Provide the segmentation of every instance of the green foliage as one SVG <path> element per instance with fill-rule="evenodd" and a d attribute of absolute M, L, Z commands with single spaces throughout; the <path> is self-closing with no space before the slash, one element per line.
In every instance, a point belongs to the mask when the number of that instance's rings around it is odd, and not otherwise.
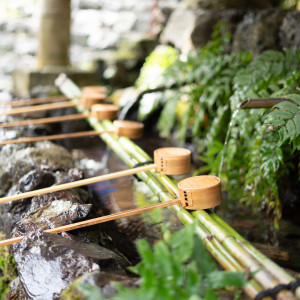
<path fill-rule="evenodd" d="M 173 48 L 169 46 L 160 46 L 153 51 L 146 59 L 145 63 L 141 69 L 139 78 L 138 78 L 136 83 L 136 87 L 143 90 L 156 87 L 162 79 L 162 75 L 166 68 L 170 66 L 178 57 L 178 51 Z"/>
<path fill-rule="evenodd" d="M 277 131 L 278 135 L 278 146 L 282 145 L 286 142 L 293 143 L 293 149 L 300 150 L 300 95 L 295 94 L 286 96 L 294 102 L 284 101 L 274 106 L 274 110 L 268 114 L 268 118 L 267 123 L 271 126 L 273 126 L 273 130 Z"/>
<path fill-rule="evenodd" d="M 138 288 L 128 288 L 119 283 L 114 283 L 118 290 L 118 293 L 110 299 L 114 300 L 167 300 L 171 299 L 210 300 L 219 300 L 218 292 L 234 295 L 237 300 L 246 282 L 244 273 L 222 271 L 218 270 L 213 260 L 205 249 L 199 237 L 196 233 L 195 226 L 193 225 L 184 228 L 172 235 L 166 228 L 162 240 L 158 241 L 152 248 L 146 240 L 139 240 L 137 245 L 141 260 L 139 264 L 129 269 L 140 277 L 140 284 Z M 65 300 L 71 299 L 100 300 L 104 299 L 99 288 L 85 283 L 82 280 L 73 284 L 63 291 L 61 298 Z"/>
<path fill-rule="evenodd" d="M 144 90 L 160 86 L 163 81 L 163 77 L 162 76 L 164 72 L 174 61 L 178 59 L 178 51 L 173 48 L 169 46 L 159 46 L 148 56 L 140 72 L 140 76 L 136 82 L 136 87 L 141 90 Z M 155 93 L 153 94 L 149 94 L 144 96 L 140 103 L 138 115 L 139 120 L 143 120 L 151 114 L 155 110 L 160 106 L 160 93 Z"/>
<path fill-rule="evenodd" d="M 233 287 L 242 288 L 245 283 L 244 275 L 241 273 L 221 271 L 217 270 L 214 262 L 205 249 L 200 239 L 195 232 L 194 227 L 187 227 L 172 235 L 166 233 L 164 239 L 156 243 L 152 249 L 146 240 L 140 240 L 138 243 L 138 249 L 141 256 L 142 260 L 137 266 L 129 268 L 141 277 L 141 283 L 139 288 L 135 289 L 131 289 L 118 284 L 119 294 L 113 298 L 114 300 L 155 299 L 219 299 L 215 290 Z"/>
<path fill-rule="evenodd" d="M 5 246 L 0 248 L 0 299 L 4 299 L 4 294 L 8 291 L 10 282 L 17 277 L 17 273 L 16 266 L 14 259 L 12 255 L 9 251 L 9 247 Z M 0 233 L 0 238 L 1 240 L 5 239 L 5 235 L 1 232 Z"/>
<path fill-rule="evenodd" d="M 155 105 L 148 111 L 152 112 L 160 106 L 163 107 L 158 124 L 158 128 L 162 136 L 169 137 L 173 130 L 177 130 L 179 138 L 184 142 L 188 137 L 196 147 L 204 164 L 195 174 L 209 173 L 221 176 L 226 188 L 233 199 L 239 199 L 257 210 L 264 210 L 272 216 L 276 227 L 281 216 L 280 200 L 278 194 L 278 186 L 283 175 L 293 168 L 299 159 L 299 113 L 300 51 L 292 51 L 287 49 L 283 52 L 268 50 L 253 58 L 250 53 L 227 54 L 227 48 L 230 37 L 222 33 L 223 27 L 219 26 L 214 34 L 214 38 L 210 43 L 193 55 L 175 61 L 165 71 L 157 84 L 169 86 L 176 85 L 178 89 L 168 90 L 156 97 Z M 273 110 L 259 109 L 240 110 L 238 113 L 234 113 L 242 102 L 248 98 L 279 97 L 292 97 L 293 102 L 284 102 L 276 106 Z M 226 141 L 225 140 L 229 126 L 231 128 Z M 152 113 L 141 115 L 144 119 Z M 225 162 L 220 171 L 221 161 Z"/>

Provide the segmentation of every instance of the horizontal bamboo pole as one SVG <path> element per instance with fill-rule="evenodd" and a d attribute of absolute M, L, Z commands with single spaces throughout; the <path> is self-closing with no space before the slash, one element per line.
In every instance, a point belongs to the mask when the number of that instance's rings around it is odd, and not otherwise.
<path fill-rule="evenodd" d="M 69 138 L 78 138 L 91 136 L 100 135 L 106 132 L 113 133 L 117 133 L 115 132 L 117 131 L 113 130 L 106 131 L 86 131 L 71 133 L 53 135 L 43 136 L 34 137 L 18 138 L 20 139 L 5 140 L 0 142 L 0 146 L 6 145 L 9 144 L 15 144 L 28 143 L 48 140 L 59 140 Z"/>
<path fill-rule="evenodd" d="M 22 199 L 36 196 L 63 190 L 79 187 L 85 185 L 92 184 L 97 182 L 104 181 L 117 178 L 135 174 L 139 172 L 144 172 L 152 169 L 156 167 L 155 163 L 149 165 L 143 166 L 126 170 L 98 176 L 67 183 L 40 189 L 19 194 L 4 197 L 0 198 L 0 204 L 3 203 L 14 201 Z"/>
<path fill-rule="evenodd" d="M 7 128 L 20 126 L 35 125 L 44 124 L 48 124 L 52 123 L 70 121 L 84 119 L 88 117 L 89 115 L 88 113 L 85 113 L 81 114 L 75 114 L 62 116 L 43 118 L 31 120 L 24 120 L 16 121 L 8 123 L 4 123 L 0 124 L 0 128 Z"/>
<path fill-rule="evenodd" d="M 284 97 L 278 98 L 270 97 L 268 98 L 251 98 L 247 99 L 244 101 L 239 105 L 239 109 L 243 109 L 260 108 L 270 108 L 279 103 L 283 101 L 292 101 L 291 99 L 287 98 L 282 98 Z"/>
<path fill-rule="evenodd" d="M 274 275 L 280 283 L 285 284 L 295 281 L 295 278 L 288 273 L 284 270 L 253 246 L 250 242 L 245 239 L 217 215 L 215 213 L 211 213 L 211 217 L 222 227 L 230 233 L 249 253 L 259 262 L 272 273 L 273 277 Z M 296 296 L 300 299 L 300 287 L 298 287 L 295 292 Z"/>
<path fill-rule="evenodd" d="M 54 228 L 46 230 L 43 232 L 52 233 L 58 233 L 65 232 L 82 228 L 102 223 L 107 222 L 121 218 L 123 218 L 146 212 L 153 210 L 157 208 L 161 208 L 173 205 L 180 203 L 180 199 L 177 198 L 166 202 L 154 204 L 152 205 L 133 209 L 109 215 L 91 219 Z M 20 236 L 15 238 L 0 241 L 0 247 L 10 245 L 21 241 L 24 236 Z"/>
<path fill-rule="evenodd" d="M 0 112 L 0 115 L 15 115 L 24 113 L 28 113 L 41 111 L 52 110 L 63 108 L 73 107 L 79 104 L 80 103 L 75 103 L 71 101 L 66 101 L 62 102 L 52 103 L 48 104 L 44 104 L 33 106 L 18 108 L 11 109 L 9 110 L 5 110 Z"/>
<path fill-rule="evenodd" d="M 28 99 L 24 99 L 13 101 L 6 102 L 0 103 L 0 107 L 3 106 L 7 106 L 14 107 L 26 105 L 38 104 L 42 103 L 55 102 L 67 100 L 69 99 L 65 96 L 52 96 L 54 97 L 40 98 Z"/>

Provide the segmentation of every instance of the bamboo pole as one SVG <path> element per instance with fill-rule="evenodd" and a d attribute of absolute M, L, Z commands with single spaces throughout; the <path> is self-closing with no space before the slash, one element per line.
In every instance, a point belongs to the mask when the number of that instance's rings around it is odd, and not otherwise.
<path fill-rule="evenodd" d="M 24 120 L 16 121 L 8 123 L 4 123 L 0 124 L 0 128 L 7 128 L 20 126 L 37 125 L 42 124 L 46 124 L 60 122 L 71 121 L 76 120 L 85 119 L 90 115 L 88 114 L 74 114 L 70 115 L 61 116 L 53 117 L 43 118 L 31 120 Z"/>
<path fill-rule="evenodd" d="M 251 98 L 247 99 L 244 101 L 239 105 L 239 109 L 243 109 L 260 108 L 270 108 L 279 103 L 283 101 L 288 101 L 292 102 L 292 100 L 288 98 L 282 98 L 284 97 L 279 98 L 270 97 L 266 98 Z"/>
<path fill-rule="evenodd" d="M 67 183 L 40 189 L 27 192 L 10 196 L 0 198 L 0 204 L 36 196 L 63 190 L 69 189 L 99 182 L 126 176 L 135 174 L 139 172 L 144 172 L 152 169 L 157 166 L 154 164 L 144 166 L 130 169 L 126 170 L 98 176 Z"/>
<path fill-rule="evenodd" d="M 49 229 L 44 231 L 44 232 L 56 234 L 57 233 L 65 232 L 82 228 L 102 223 L 107 222 L 121 218 L 123 218 L 146 212 L 153 210 L 157 208 L 161 208 L 169 206 L 180 203 L 181 199 L 177 198 L 166 202 L 158 203 L 148 206 L 129 210 L 96 218 L 83 221 L 62 226 L 55 228 Z M 15 238 L 0 241 L 0 247 L 10 245 L 21 241 L 24 236 L 20 236 Z"/>
<path fill-rule="evenodd" d="M 218 224 L 229 232 L 249 253 L 267 269 L 271 272 L 274 277 L 276 277 L 279 282 L 283 284 L 287 284 L 291 282 L 295 281 L 295 278 L 281 268 L 275 263 L 257 249 L 248 241 L 239 234 L 216 214 L 212 212 L 211 216 Z M 300 286 L 296 290 L 295 294 L 300 300 Z"/>
<path fill-rule="evenodd" d="M 52 97 L 42 98 L 24 99 L 13 101 L 8 102 L 0 103 L 0 107 L 4 106 L 15 107 L 28 105 L 45 103 L 52 102 L 56 102 L 68 100 L 69 99 L 65 96 L 54 96 Z"/>

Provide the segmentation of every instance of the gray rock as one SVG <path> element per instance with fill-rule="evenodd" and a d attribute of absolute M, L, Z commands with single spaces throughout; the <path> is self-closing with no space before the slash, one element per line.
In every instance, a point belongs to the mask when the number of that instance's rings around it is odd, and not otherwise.
<path fill-rule="evenodd" d="M 283 19 L 286 14 L 286 11 L 279 10 L 275 9 L 268 9 L 264 10 L 256 11 L 251 11 L 246 14 L 242 22 L 238 26 L 233 39 L 233 51 L 236 52 L 242 51 L 246 51 L 250 50 L 256 55 L 260 53 L 265 50 L 269 49 L 278 50 L 279 48 L 279 29 Z"/>
<path fill-rule="evenodd" d="M 291 11 L 286 14 L 286 15 L 283 20 L 281 25 L 279 34 L 280 40 L 280 46 L 283 48 L 288 48 L 293 50 L 298 49 L 300 49 L 300 11 Z"/>
<path fill-rule="evenodd" d="M 248 8 L 268 8 L 272 7 L 272 1 L 270 0 L 185 0 L 187 6 L 191 8 L 197 8 L 212 9 L 239 8 L 243 9 Z"/>
<path fill-rule="evenodd" d="M 0 193 L 1 196 L 5 195 L 12 186 L 17 185 L 20 179 L 29 172 L 37 168 L 39 169 L 43 166 L 50 166 L 54 169 L 65 168 L 72 168 L 74 164 L 70 155 L 67 150 L 50 142 L 35 143 L 35 147 L 27 147 L 26 149 L 24 144 L 10 144 L 2 147 L 0 154 L 0 184 L 1 182 Z"/>
<path fill-rule="evenodd" d="M 32 232 L 28 235 L 24 237 L 20 243 L 14 245 L 13 249 L 14 255 L 18 270 L 19 277 L 23 287 L 29 297 L 35 299 L 51 300 L 73 281 L 80 276 L 87 272 L 91 272 L 99 269 L 99 266 L 95 262 L 102 259 L 106 260 L 113 258 L 109 250 L 105 249 L 105 253 L 96 248 L 101 246 L 94 245 L 91 249 L 88 244 L 81 242 L 77 239 L 73 241 L 67 238 L 52 234 L 42 233 L 38 230 Z"/>
<path fill-rule="evenodd" d="M 210 39 L 214 29 L 214 27 L 219 21 L 228 25 L 228 29 L 232 34 L 235 30 L 237 25 L 242 19 L 245 11 L 236 9 L 212 10 L 207 9 L 189 10 L 176 9 L 172 14 L 161 36 L 161 42 L 173 44 L 177 48 L 186 53 L 190 51 L 206 44 Z"/>
<path fill-rule="evenodd" d="M 98 0 L 80 0 L 78 4 L 78 7 L 81 9 L 99 9 L 101 8 L 100 1 Z"/>
<path fill-rule="evenodd" d="M 242 19 L 244 15 L 245 11 L 238 9 L 225 9 L 223 10 L 199 10 L 199 14 L 197 15 L 197 19 L 194 27 L 191 33 L 191 44 L 193 49 L 204 46 L 211 38 L 215 25 L 220 22 L 227 25 L 227 31 L 234 33 L 238 24 Z"/>
<path fill-rule="evenodd" d="M 171 15 L 167 24 L 161 35 L 160 42 L 174 45 L 176 48 L 181 49 L 185 48 L 186 44 L 187 44 L 192 31 L 196 23 L 197 15 L 196 11 L 190 10 L 176 9 Z"/>

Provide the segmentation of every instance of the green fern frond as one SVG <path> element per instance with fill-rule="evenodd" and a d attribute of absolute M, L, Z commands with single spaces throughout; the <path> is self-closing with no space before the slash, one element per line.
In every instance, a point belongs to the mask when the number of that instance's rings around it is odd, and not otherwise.
<path fill-rule="evenodd" d="M 293 144 L 293 149 L 300 150 L 300 138 L 299 140 L 300 132 L 300 95 L 294 94 L 286 96 L 294 102 L 286 101 L 280 102 L 279 104 L 275 105 L 273 111 L 269 113 L 268 117 L 266 121 L 266 125 L 273 126 L 278 133 L 280 138 L 279 142 L 279 146 L 283 144 L 287 141 Z"/>

